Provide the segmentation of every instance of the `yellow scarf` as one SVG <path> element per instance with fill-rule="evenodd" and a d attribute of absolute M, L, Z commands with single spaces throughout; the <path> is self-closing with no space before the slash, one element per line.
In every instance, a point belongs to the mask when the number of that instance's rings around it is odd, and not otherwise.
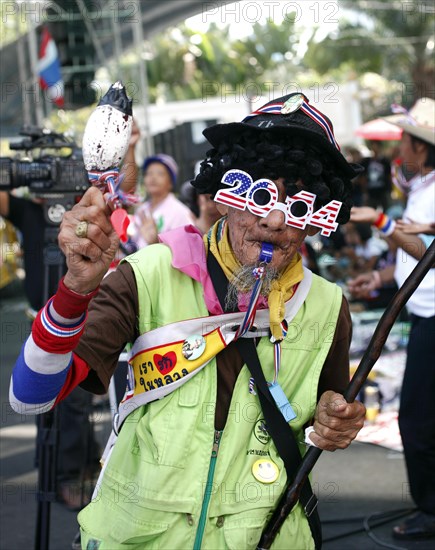
<path fill-rule="evenodd" d="M 296 254 L 292 259 L 290 263 L 272 284 L 272 288 L 268 298 L 268 302 L 270 313 L 270 327 L 273 337 L 277 340 L 281 340 L 283 336 L 282 333 L 281 323 L 284 318 L 285 310 L 285 302 L 289 300 L 294 292 L 294 286 L 303 279 L 303 272 L 302 259 L 300 254 Z M 233 274 L 241 265 L 236 258 L 231 247 L 229 240 L 227 223 L 225 221 L 222 231 L 222 219 L 214 224 L 209 233 L 204 235 L 204 243 L 214 255 L 225 274 L 227 278 L 231 281 Z"/>

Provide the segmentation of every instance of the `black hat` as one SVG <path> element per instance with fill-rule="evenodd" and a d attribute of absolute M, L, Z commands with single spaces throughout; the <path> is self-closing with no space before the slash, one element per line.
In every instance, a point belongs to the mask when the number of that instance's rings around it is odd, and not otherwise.
<path fill-rule="evenodd" d="M 274 132 L 284 135 L 306 137 L 317 146 L 330 155 L 332 161 L 338 168 L 343 175 L 350 179 L 355 177 L 363 170 L 359 165 L 349 163 L 341 153 L 340 148 L 335 139 L 331 120 L 310 104 L 306 96 L 301 93 L 293 93 L 286 96 L 272 100 L 249 115 L 241 122 L 214 125 L 205 129 L 203 134 L 213 147 L 218 148 L 221 143 L 228 142 L 234 137 L 241 135 L 247 131 L 262 132 Z"/>

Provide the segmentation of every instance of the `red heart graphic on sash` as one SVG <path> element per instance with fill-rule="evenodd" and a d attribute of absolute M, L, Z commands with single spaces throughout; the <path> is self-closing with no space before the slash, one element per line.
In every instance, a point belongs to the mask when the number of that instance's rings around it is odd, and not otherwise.
<path fill-rule="evenodd" d="M 171 351 L 163 355 L 158 354 L 154 354 L 153 359 L 154 363 L 161 374 L 165 375 L 171 372 L 175 366 L 177 362 L 176 352 Z"/>

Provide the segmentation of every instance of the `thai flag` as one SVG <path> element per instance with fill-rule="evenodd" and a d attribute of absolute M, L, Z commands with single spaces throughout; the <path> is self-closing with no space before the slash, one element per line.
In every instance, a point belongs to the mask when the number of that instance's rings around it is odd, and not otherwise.
<path fill-rule="evenodd" d="M 44 28 L 42 32 L 40 49 L 39 54 L 39 59 L 37 69 L 42 89 L 47 90 L 47 97 L 59 107 L 64 107 L 64 86 L 61 74 L 59 57 L 55 43 L 47 28 Z"/>

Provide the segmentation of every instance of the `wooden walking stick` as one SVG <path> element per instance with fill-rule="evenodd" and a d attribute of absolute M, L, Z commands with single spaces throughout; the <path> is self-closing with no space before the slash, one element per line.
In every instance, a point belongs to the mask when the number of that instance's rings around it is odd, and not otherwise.
<path fill-rule="evenodd" d="M 368 376 L 371 370 L 381 354 L 384 345 L 393 325 L 402 309 L 428 272 L 435 264 L 435 241 L 433 241 L 402 286 L 397 292 L 385 310 L 380 320 L 356 371 L 344 393 L 344 397 L 348 403 L 353 402 Z M 303 486 L 308 476 L 323 451 L 315 447 L 310 447 L 304 456 L 294 479 L 289 482 L 272 516 L 263 533 L 257 548 L 259 550 L 269 550 L 282 525 L 298 501 Z"/>

